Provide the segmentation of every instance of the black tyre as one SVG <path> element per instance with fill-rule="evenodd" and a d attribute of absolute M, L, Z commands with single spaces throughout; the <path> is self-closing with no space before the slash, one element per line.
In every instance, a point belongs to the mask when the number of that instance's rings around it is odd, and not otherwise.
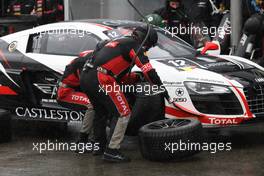
<path fill-rule="evenodd" d="M 142 127 L 139 131 L 139 140 L 140 150 L 143 157 L 149 160 L 157 161 L 161 161 L 178 160 L 191 156 L 199 152 L 199 146 L 202 139 L 202 127 L 201 123 L 197 120 L 193 119 L 166 119 L 154 122 L 153 122 Z"/>
<path fill-rule="evenodd" d="M 0 143 L 7 142 L 9 142 L 11 140 L 12 136 L 11 120 L 11 116 L 10 112 L 9 112 L 6 110 L 0 109 Z"/>
<path fill-rule="evenodd" d="M 156 94 L 152 94 L 152 92 L 138 92 L 135 97 L 135 102 L 133 105 L 132 113 L 126 133 L 126 135 L 131 136 L 136 136 L 138 135 L 138 131 L 142 126 L 152 122 L 165 119 L 164 117 L 165 115 L 165 104 L 164 97 L 162 93 Z M 150 86 L 147 84 L 142 83 L 144 89 L 144 86 Z M 152 90 L 151 86 L 149 89 Z"/>

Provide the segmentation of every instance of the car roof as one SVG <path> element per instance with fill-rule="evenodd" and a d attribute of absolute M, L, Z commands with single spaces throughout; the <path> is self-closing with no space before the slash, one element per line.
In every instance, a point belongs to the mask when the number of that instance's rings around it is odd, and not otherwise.
<path fill-rule="evenodd" d="M 66 28 L 64 29 L 71 27 L 74 29 L 85 29 L 94 33 L 100 34 L 99 33 L 107 30 L 111 30 L 122 27 L 133 28 L 144 25 L 146 23 L 136 21 L 122 20 L 102 19 L 86 19 L 84 20 L 80 20 L 68 21 L 53 23 L 48 24 L 44 25 L 38 26 L 34 29 L 30 29 L 29 31 L 32 32 L 36 31 L 35 32 L 43 30 L 47 30 L 60 27 L 61 28 Z"/>
<path fill-rule="evenodd" d="M 104 19 L 82 19 L 84 20 L 80 20 L 72 21 L 73 22 L 90 23 L 97 24 L 107 26 L 112 28 L 125 27 L 136 27 L 144 25 L 145 23 L 137 21 L 123 20 Z"/>
<path fill-rule="evenodd" d="M 133 28 L 144 25 L 145 23 L 137 21 L 123 20 L 103 19 L 82 19 L 84 20 L 79 20 L 67 21 L 52 23 L 38 26 L 34 28 L 14 33 L 3 37 L 4 38 L 8 38 L 13 36 L 17 36 L 24 35 L 30 33 L 37 33 L 41 31 L 50 30 L 52 30 L 59 27 L 60 28 L 66 29 L 70 27 L 74 29 L 81 29 L 90 31 L 93 33 L 95 33 L 105 39 L 104 34 L 101 32 L 108 30 L 110 30 L 122 27 Z"/>

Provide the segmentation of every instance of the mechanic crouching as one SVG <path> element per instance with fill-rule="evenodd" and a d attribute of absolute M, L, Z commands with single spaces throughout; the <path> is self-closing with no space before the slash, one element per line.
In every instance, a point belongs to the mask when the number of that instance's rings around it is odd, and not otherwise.
<path fill-rule="evenodd" d="M 80 71 L 84 65 L 87 58 L 91 57 L 92 51 L 88 52 L 90 53 L 87 53 L 86 57 L 79 57 L 75 59 L 68 65 L 67 65 L 59 85 L 57 93 L 57 101 L 61 106 L 78 111 L 85 110 L 87 110 L 83 119 L 82 125 L 77 143 L 87 143 L 89 142 L 88 137 L 90 136 L 88 135 L 92 133 L 92 128 L 94 116 L 95 111 L 94 113 L 93 107 L 88 98 L 85 94 L 81 92 L 80 87 L 80 83 L 79 79 Z M 91 134 L 90 137 L 92 137 Z"/>
<path fill-rule="evenodd" d="M 120 80 L 127 80 L 131 79 L 130 72 L 132 67 L 135 65 L 141 69 L 146 80 L 155 85 L 162 86 L 162 82 L 150 63 L 148 58 L 145 53 L 145 52 L 156 45 L 158 39 L 158 35 L 154 29 L 150 28 L 150 33 L 142 49 L 140 46 L 147 34 L 147 27 L 145 26 L 135 28 L 131 36 L 126 36 L 112 41 L 105 45 L 99 52 L 95 53 L 94 58 L 92 61 L 85 64 L 81 77 L 81 89 L 89 96 L 90 100 L 94 106 L 95 112 L 96 112 L 95 121 L 101 121 L 98 118 L 106 116 L 107 114 L 111 114 L 117 120 L 114 128 L 112 127 L 110 131 L 110 139 L 103 156 L 104 160 L 112 162 L 130 162 L 129 158 L 123 155 L 120 151 L 120 145 L 123 140 L 125 133 L 131 114 L 131 110 L 124 94 L 121 90 Z M 139 51 L 138 56 L 136 53 L 137 49 Z"/>
<path fill-rule="evenodd" d="M 84 143 L 93 142 L 99 145 L 96 150 L 94 148 L 93 153 L 95 155 L 100 155 L 103 151 L 103 147 L 99 147 L 102 145 L 105 146 L 106 141 L 106 137 L 105 128 L 107 126 L 102 126 L 98 131 L 102 130 L 104 132 L 100 132 L 101 137 L 101 139 L 105 139 L 104 141 L 94 141 L 93 136 L 93 122 L 95 113 L 93 107 L 85 93 L 81 92 L 80 87 L 80 74 L 87 59 L 90 59 L 99 47 L 105 43 L 105 40 L 97 45 L 97 49 L 95 51 L 89 50 L 81 53 L 81 56 L 75 59 L 68 65 L 67 65 L 58 87 L 57 96 L 57 101 L 61 106 L 78 111 L 83 110 L 87 110 L 83 119 L 82 125 L 77 143 Z M 78 152 L 80 151 L 75 151 Z"/>

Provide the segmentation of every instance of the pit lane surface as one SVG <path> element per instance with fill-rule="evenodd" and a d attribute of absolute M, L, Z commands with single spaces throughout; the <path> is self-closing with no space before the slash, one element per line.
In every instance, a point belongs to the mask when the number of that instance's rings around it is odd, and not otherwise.
<path fill-rule="evenodd" d="M 63 131 L 57 126 L 40 125 L 36 122 L 26 122 L 20 121 L 14 123 L 13 130 L 15 134 L 11 143 L 0 144 L 0 175 L 3 176 L 43 176 L 47 175 L 58 176 L 62 175 L 71 176 L 83 175 L 100 176 L 133 176 L 137 175 L 152 176 L 234 176 L 238 175 L 243 176 L 264 176 L 264 171 L 263 167 L 264 163 L 264 124 L 259 124 L 253 128 L 243 128 L 239 130 L 226 131 L 220 135 L 208 134 L 206 135 L 209 142 L 232 142 L 232 150 L 228 152 L 217 152 L 215 155 L 208 152 L 203 152 L 193 157 L 183 161 L 162 163 L 160 162 L 151 162 L 146 160 L 141 157 L 135 137 L 126 137 L 123 147 L 125 153 L 129 155 L 132 159 L 132 163 L 114 164 L 106 163 L 102 161 L 100 156 L 92 156 L 92 154 L 78 154 L 68 151 L 47 151 L 41 154 L 36 151 L 32 151 L 33 147 L 33 143 L 41 142 L 49 140 L 56 141 L 73 142 L 78 134 L 79 124 L 70 124 L 68 128 L 68 132 Z"/>

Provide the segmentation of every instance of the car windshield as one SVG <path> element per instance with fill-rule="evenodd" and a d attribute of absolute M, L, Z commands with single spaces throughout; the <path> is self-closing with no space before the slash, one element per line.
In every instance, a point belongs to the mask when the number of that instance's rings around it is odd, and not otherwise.
<path fill-rule="evenodd" d="M 158 43 L 155 47 L 150 49 L 148 53 L 149 58 L 152 59 L 162 59 L 178 57 L 190 57 L 194 56 L 196 52 L 194 48 L 190 45 L 177 37 L 173 36 L 168 32 L 160 30 L 157 30 L 159 39 L 158 38 Z"/>
<path fill-rule="evenodd" d="M 158 43 L 155 47 L 150 49 L 148 53 L 149 59 L 168 59 L 176 57 L 190 57 L 195 56 L 196 51 L 195 50 L 192 46 L 187 43 L 179 38 L 175 36 L 174 36 L 167 31 L 163 30 L 159 28 L 155 28 L 158 34 Z M 122 27 L 120 28 L 103 32 L 110 38 L 113 39 L 119 38 L 125 35 L 131 35 L 132 28 L 130 27 L 126 28 Z"/>

